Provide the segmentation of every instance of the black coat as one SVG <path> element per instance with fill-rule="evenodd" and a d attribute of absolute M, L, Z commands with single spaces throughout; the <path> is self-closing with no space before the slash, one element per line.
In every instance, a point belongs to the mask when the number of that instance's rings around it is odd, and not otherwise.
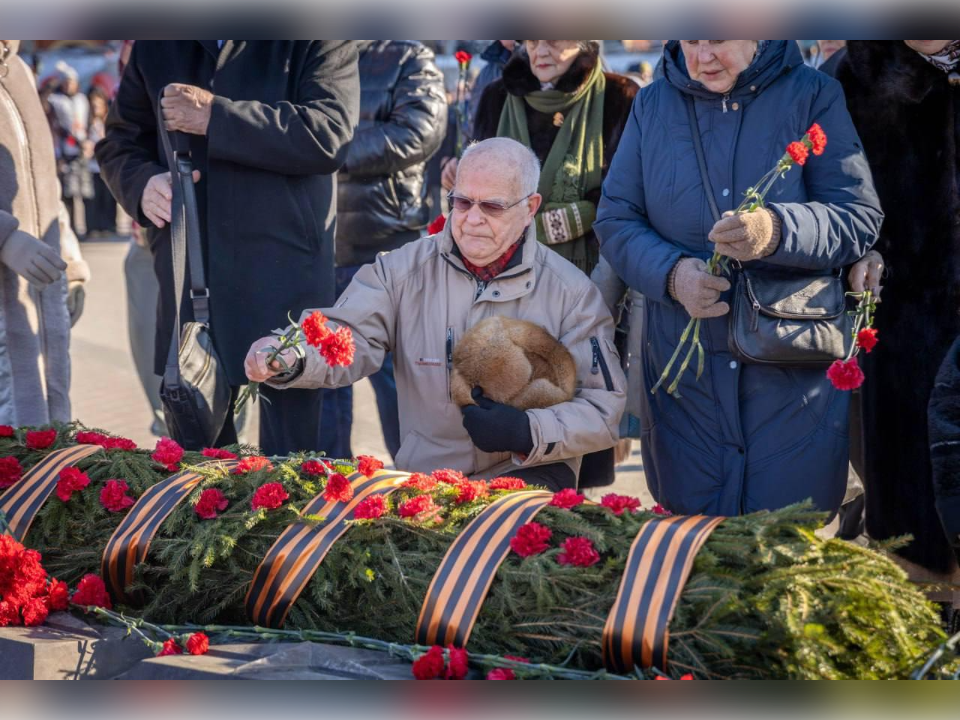
<path fill-rule="evenodd" d="M 97 145 L 96 154 L 104 180 L 124 209 L 146 227 L 160 285 L 155 370 L 162 374 L 173 329 L 175 311 L 169 227 L 157 230 L 140 210 L 140 199 L 148 178 L 168 170 L 157 130 L 158 96 L 167 83 L 182 82 L 210 89 L 216 95 L 206 136 L 190 136 L 195 166 L 203 173 L 197 187 L 213 335 L 232 385 L 244 385 L 243 359 L 252 341 L 287 323 L 287 312 L 296 315 L 305 308 L 330 306 L 334 299 L 335 174 L 343 163 L 357 120 L 359 92 L 356 48 L 350 41 L 227 41 L 219 51 L 216 41 L 137 41 L 107 120 L 105 138 Z M 189 303 L 184 302 L 181 320 L 191 319 Z"/>
<path fill-rule="evenodd" d="M 359 124 L 348 149 L 346 161 L 338 177 L 338 216 L 336 240 L 336 264 L 341 267 L 372 263 L 379 252 L 392 250 L 419 236 L 419 231 L 432 220 L 426 203 L 425 164 L 439 149 L 446 133 L 447 105 L 442 74 L 435 64 L 433 52 L 419 42 L 379 40 L 358 43 L 361 96 Z"/>
<path fill-rule="evenodd" d="M 960 124 L 960 87 L 950 86 L 946 75 L 900 41 L 850 41 L 835 76 L 844 85 L 848 106 L 866 152 L 885 216 L 877 250 L 883 254 L 888 271 L 876 319 L 880 344 L 865 360 L 864 410 L 866 521 L 867 533 L 879 539 L 910 533 L 916 539 L 899 554 L 934 571 L 946 571 L 953 560 L 935 509 L 927 431 L 927 408 L 937 371 L 960 328 L 960 200 L 958 189 Z"/>

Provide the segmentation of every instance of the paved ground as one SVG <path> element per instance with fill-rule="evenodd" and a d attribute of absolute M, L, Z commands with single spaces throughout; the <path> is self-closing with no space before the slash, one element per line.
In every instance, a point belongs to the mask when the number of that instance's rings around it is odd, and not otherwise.
<path fill-rule="evenodd" d="M 88 287 L 84 314 L 74 329 L 72 339 L 72 388 L 73 416 L 90 426 L 102 428 L 129 437 L 143 447 L 153 446 L 156 439 L 150 432 L 151 411 L 136 373 L 128 341 L 123 261 L 127 251 L 126 241 L 82 242 L 82 251 L 91 267 L 92 277 Z M 381 432 L 372 387 L 366 379 L 356 386 L 352 444 L 354 452 L 388 459 Z M 615 491 L 640 497 L 646 507 L 653 503 L 644 483 L 638 442 L 634 442 L 632 455 L 619 467 L 616 486 L 589 493 L 593 496 Z M 247 429 L 247 440 L 255 443 L 257 423 L 254 416 Z"/>

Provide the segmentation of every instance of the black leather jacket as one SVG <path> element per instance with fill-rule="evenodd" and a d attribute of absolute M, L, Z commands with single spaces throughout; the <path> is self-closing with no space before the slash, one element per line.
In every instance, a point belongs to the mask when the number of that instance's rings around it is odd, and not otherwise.
<path fill-rule="evenodd" d="M 435 64 L 433 52 L 417 41 L 388 41 L 376 40 L 357 43 L 360 54 L 361 106 L 360 121 L 348 150 L 346 162 L 339 174 L 336 244 L 336 264 L 341 267 L 373 262 L 377 253 L 392 250 L 419 236 L 419 231 L 431 221 L 425 201 L 424 169 L 427 161 L 439 149 L 446 132 L 447 105 L 442 74 Z"/>

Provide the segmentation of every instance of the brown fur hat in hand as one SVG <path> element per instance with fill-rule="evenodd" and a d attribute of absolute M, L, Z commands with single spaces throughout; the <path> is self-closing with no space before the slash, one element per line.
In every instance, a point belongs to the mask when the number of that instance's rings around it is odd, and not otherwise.
<path fill-rule="evenodd" d="M 492 400 L 521 409 L 544 408 L 573 399 L 576 385 L 576 365 L 568 349 L 539 325 L 522 320 L 496 316 L 485 319 L 467 331 L 454 350 L 451 389 L 453 400 L 460 406 L 475 404 L 471 396 L 473 387 L 481 387 L 485 395 Z"/>

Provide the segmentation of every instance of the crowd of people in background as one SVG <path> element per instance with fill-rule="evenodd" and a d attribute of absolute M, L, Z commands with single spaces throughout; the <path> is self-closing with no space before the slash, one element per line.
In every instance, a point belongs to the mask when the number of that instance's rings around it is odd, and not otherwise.
<path fill-rule="evenodd" d="M 531 478 L 567 488 L 611 484 L 626 441 L 640 440 L 647 482 L 656 500 L 675 512 L 733 515 L 810 499 L 826 513 L 841 513 L 841 536 L 914 537 L 900 552 L 917 578 L 956 575 L 960 528 L 960 41 L 635 41 L 656 52 L 612 73 L 602 40 L 495 40 L 483 45 L 469 74 L 466 96 L 455 91 L 430 47 L 419 41 L 138 41 L 117 90 L 105 77 L 85 89 L 66 63 L 40 83 L 39 100 L 48 128 L 28 139 L 47 146 L 50 162 L 29 176 L 45 186 L 44 222 L 28 226 L 6 199 L 0 207 L 0 258 L 6 265 L 2 282 L 27 297 L 27 281 L 49 288 L 30 297 L 36 307 L 73 302 L 56 315 L 68 335 L 84 273 L 70 270 L 49 223 L 66 213 L 80 238 L 125 232 L 123 217 L 143 228 L 131 245 L 127 271 L 153 276 L 131 289 L 131 340 L 150 402 L 168 354 L 177 309 L 189 320 L 188 305 L 172 291 L 169 173 L 157 139 L 159 124 L 187 134 L 196 164 L 208 284 L 214 297 L 212 326 L 235 393 L 251 376 L 268 381 L 259 442 L 269 454 L 308 448 L 349 457 L 352 414 L 351 382 L 368 375 L 373 383 L 387 447 L 399 465 L 428 465 L 457 447 L 467 474 L 541 467 Z M 822 370 L 741 363 L 728 351 L 729 282 L 705 268 L 714 251 L 761 274 L 843 275 L 854 291 L 870 290 L 882 300 L 875 320 L 882 347 L 862 360 L 867 380 L 853 395 L 833 388 Z M 516 411 L 483 395 L 462 412 L 430 384 L 447 371 L 459 332 L 495 310 L 533 320 L 569 337 L 585 403 L 569 402 L 552 415 Z M 305 354 L 283 368 L 263 365 L 257 344 L 292 312 L 321 307 L 357 335 L 359 363 L 349 372 L 329 373 Z M 814 122 L 830 136 L 826 152 L 778 182 L 761 212 L 719 218 L 737 208 L 746 185 L 761 177 Z M 52 372 L 53 355 L 42 370 L 15 363 L 6 372 L 50 400 L 40 413 L 0 394 L 0 423 L 69 420 L 68 380 Z M 702 320 L 703 373 L 683 379 L 679 398 L 651 392 L 690 318 Z M 403 418 L 417 389 L 440 415 L 421 420 L 445 440 L 442 447 Z M 531 287 L 534 276 L 580 273 L 553 294 Z M 580 288 L 593 316 L 574 329 L 569 289 Z M 18 344 L 12 306 L 5 306 L 5 346 Z M 8 161 L 0 188 L 23 181 L 25 170 Z M 469 307 L 450 299 L 467 285 L 476 288 Z M 477 149 L 466 172 L 457 141 Z M 229 426 L 219 442 L 235 442 L 237 427 Z"/>

